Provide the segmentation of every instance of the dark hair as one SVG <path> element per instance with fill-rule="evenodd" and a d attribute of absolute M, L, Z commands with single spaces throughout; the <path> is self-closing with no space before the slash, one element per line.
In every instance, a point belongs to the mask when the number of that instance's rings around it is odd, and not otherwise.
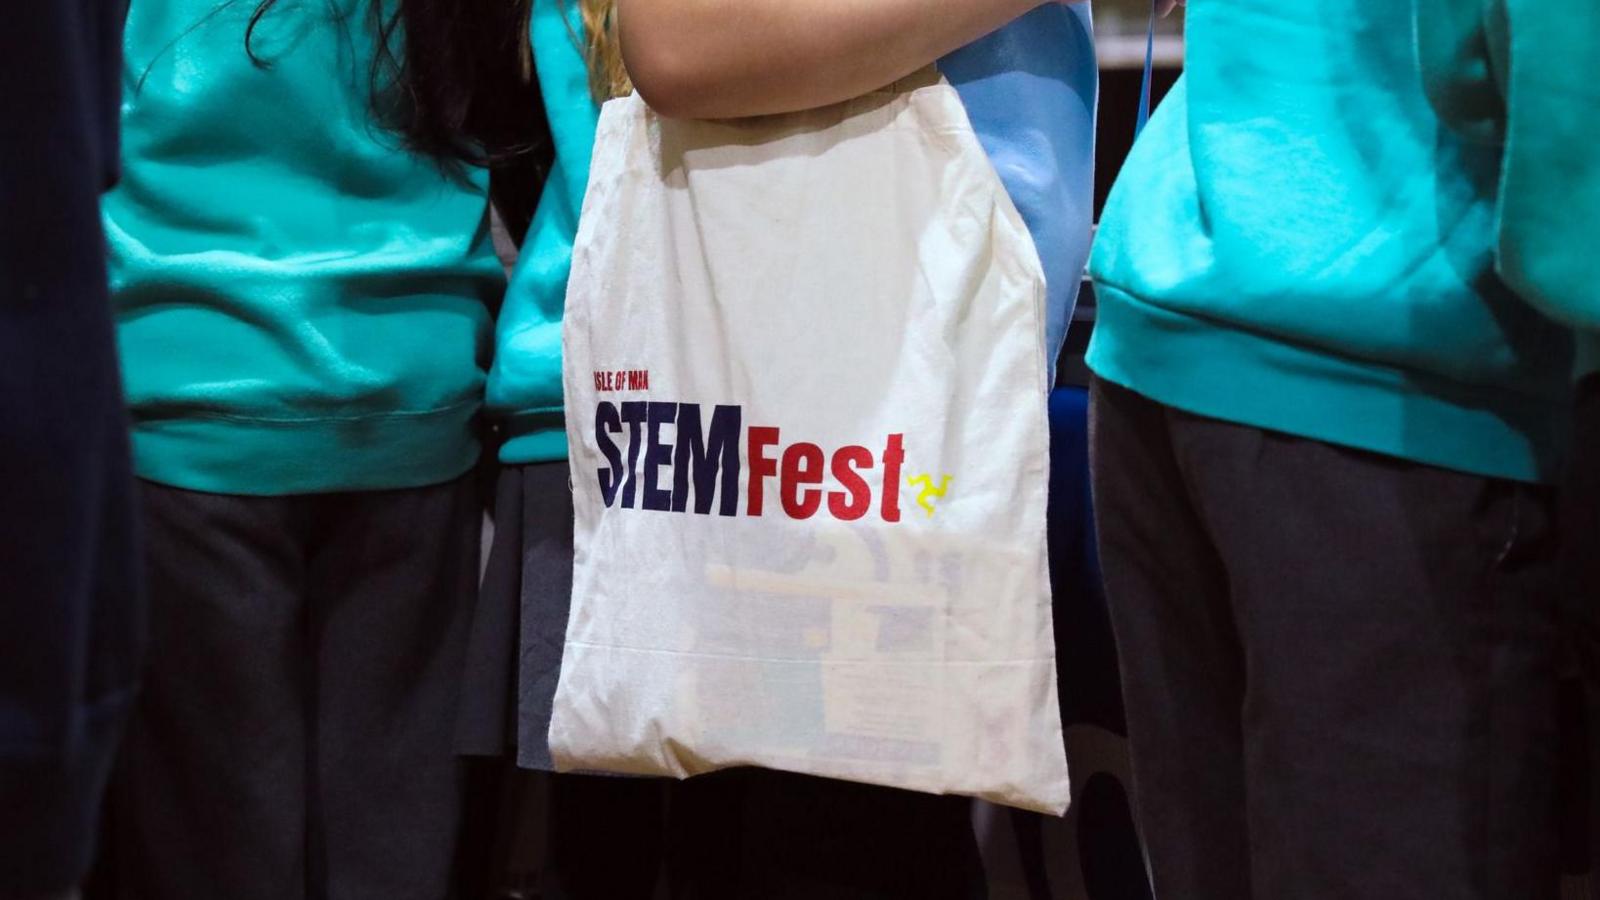
<path fill-rule="evenodd" d="M 407 147 L 446 164 L 496 165 L 544 152 L 549 141 L 544 113 L 532 71 L 528 34 L 531 0 L 369 0 L 365 26 L 372 29 L 378 42 L 370 73 L 371 101 L 376 120 L 402 138 Z M 269 67 L 271 61 L 258 56 L 252 43 L 257 27 L 279 0 L 259 0 L 245 32 L 245 50 L 258 66 Z"/>

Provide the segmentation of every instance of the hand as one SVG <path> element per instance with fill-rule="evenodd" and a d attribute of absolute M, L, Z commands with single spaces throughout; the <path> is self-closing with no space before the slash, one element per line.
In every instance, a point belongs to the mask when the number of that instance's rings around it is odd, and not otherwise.
<path fill-rule="evenodd" d="M 1157 11 L 1160 16 L 1164 17 L 1170 14 L 1176 6 L 1186 6 L 1186 0 L 1157 0 Z"/>

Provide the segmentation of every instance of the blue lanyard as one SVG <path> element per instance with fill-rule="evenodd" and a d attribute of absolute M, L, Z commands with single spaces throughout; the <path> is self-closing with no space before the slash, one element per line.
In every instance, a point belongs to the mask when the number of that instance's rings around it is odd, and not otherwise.
<path fill-rule="evenodd" d="M 1151 11 L 1147 33 L 1147 44 L 1140 95 L 1140 103 L 1136 124 L 1136 137 L 1143 131 L 1151 116 L 1154 54 L 1154 41 L 1157 17 L 1157 5 L 1160 0 L 1151 0 Z"/>

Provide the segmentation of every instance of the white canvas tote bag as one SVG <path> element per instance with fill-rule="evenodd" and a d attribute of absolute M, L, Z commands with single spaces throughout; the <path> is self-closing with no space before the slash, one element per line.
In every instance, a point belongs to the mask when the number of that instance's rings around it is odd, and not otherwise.
<path fill-rule="evenodd" d="M 661 119 L 634 96 L 604 106 L 564 315 L 564 380 L 576 519 L 576 557 L 571 612 L 549 738 L 558 769 L 683 776 L 749 764 L 929 792 L 962 794 L 1059 814 L 1069 797 L 1058 703 L 1046 555 L 1047 420 L 1042 271 L 1029 235 L 971 128 L 956 91 L 930 70 L 883 91 L 826 109 L 729 123 Z"/>

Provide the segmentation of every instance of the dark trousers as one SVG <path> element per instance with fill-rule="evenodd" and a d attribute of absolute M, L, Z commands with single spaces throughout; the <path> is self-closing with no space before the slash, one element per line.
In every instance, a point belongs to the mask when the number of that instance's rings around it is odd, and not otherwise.
<path fill-rule="evenodd" d="M 767 770 L 735 770 L 702 776 L 671 788 L 666 863 L 672 900 L 982 900 L 988 896 L 982 861 L 972 827 L 971 801 Z"/>
<path fill-rule="evenodd" d="M 1589 787 L 1587 864 L 1593 891 L 1600 892 L 1600 830 L 1600 375 L 1592 376 L 1579 386 L 1575 420 L 1575 438 L 1563 510 L 1563 529 L 1566 542 L 1567 579 L 1564 589 L 1566 624 L 1587 701 L 1586 728 L 1578 730 L 1587 745 L 1586 777 L 1574 780 Z"/>
<path fill-rule="evenodd" d="M 1158 899 L 1170 900 L 1543 900 L 1556 894 L 1554 818 L 1557 562 L 1552 491 L 1446 471 L 1189 415 L 1103 382 L 1095 385 L 1091 429 L 1099 538 L 1124 682 L 1138 813 Z"/>
<path fill-rule="evenodd" d="M 233 900 L 440 900 L 451 895 L 463 780 L 452 742 L 464 644 L 476 585 L 480 519 L 475 482 L 467 479 L 412 490 L 266 498 L 202 494 L 143 484 L 153 630 L 144 687 L 108 793 L 107 852 L 92 896 L 154 900 L 213 898 Z"/>

